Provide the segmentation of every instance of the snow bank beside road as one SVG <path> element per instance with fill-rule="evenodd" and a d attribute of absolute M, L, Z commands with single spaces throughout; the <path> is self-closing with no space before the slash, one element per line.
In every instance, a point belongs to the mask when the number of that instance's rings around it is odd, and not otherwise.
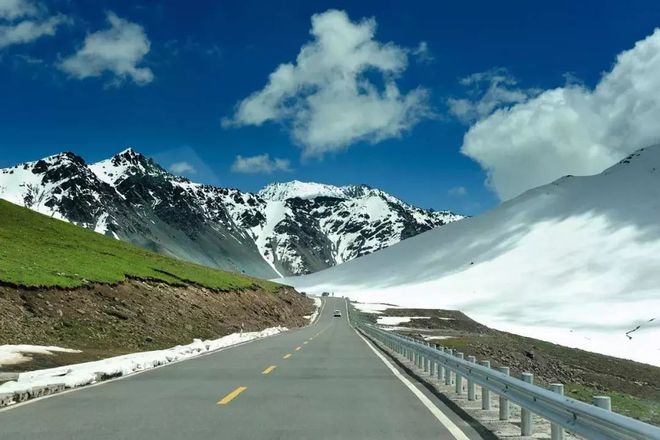
<path fill-rule="evenodd" d="M 196 357 L 223 348 L 249 341 L 274 335 L 287 330 L 283 327 L 272 327 L 259 332 L 235 333 L 218 339 L 202 341 L 197 339 L 191 344 L 179 346 L 168 349 L 129 354 L 96 361 L 49 369 L 21 373 L 16 381 L 8 382 L 0 385 L 0 397 L 4 394 L 13 394 L 15 398 L 12 403 L 39 395 L 38 389 L 62 384 L 66 388 L 74 388 L 94 383 L 108 378 L 123 376 L 151 369 L 160 366 Z"/>
<path fill-rule="evenodd" d="M 321 298 L 314 296 L 313 299 L 315 307 L 315 311 L 310 315 L 304 317 L 308 319 L 310 324 L 315 322 L 317 318 L 320 311 L 322 305 L 322 301 Z"/>

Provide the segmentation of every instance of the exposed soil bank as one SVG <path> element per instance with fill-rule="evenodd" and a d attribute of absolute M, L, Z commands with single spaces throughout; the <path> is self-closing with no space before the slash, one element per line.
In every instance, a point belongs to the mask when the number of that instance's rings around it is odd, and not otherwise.
<path fill-rule="evenodd" d="M 279 325 L 291 328 L 305 325 L 308 321 L 303 317 L 312 313 L 314 302 L 292 289 L 284 287 L 274 292 L 261 290 L 217 291 L 197 286 L 177 287 L 163 283 L 132 280 L 115 286 L 96 284 L 70 290 L 52 289 L 26 289 L 0 286 L 0 344 L 20 344 L 53 345 L 83 350 L 80 354 L 61 353 L 51 356 L 34 356 L 33 361 L 16 365 L 2 367 L 3 371 L 21 371 L 93 360 L 124 353 L 165 348 L 192 342 L 194 338 L 213 339 L 239 331 L 255 331 Z"/>

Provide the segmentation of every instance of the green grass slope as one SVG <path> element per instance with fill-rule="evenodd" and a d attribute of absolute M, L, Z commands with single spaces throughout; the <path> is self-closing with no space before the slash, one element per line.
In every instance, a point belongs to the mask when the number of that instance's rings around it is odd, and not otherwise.
<path fill-rule="evenodd" d="M 72 288 L 91 283 L 119 283 L 128 278 L 163 281 L 175 285 L 193 283 L 214 289 L 225 290 L 245 289 L 253 287 L 274 290 L 278 288 L 278 284 L 233 273 L 221 271 L 157 254 L 74 225 L 48 217 L 0 199 L 0 282 L 27 287 L 55 287 Z"/>

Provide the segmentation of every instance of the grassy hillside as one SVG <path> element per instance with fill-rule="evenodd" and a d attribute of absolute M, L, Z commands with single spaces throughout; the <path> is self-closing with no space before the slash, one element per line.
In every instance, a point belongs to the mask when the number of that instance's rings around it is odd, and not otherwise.
<path fill-rule="evenodd" d="M 193 283 L 213 289 L 229 290 L 256 287 L 274 290 L 279 286 L 270 282 L 210 268 L 182 261 L 147 251 L 143 249 L 37 213 L 0 199 L 0 282 L 29 287 L 78 287 L 91 282 L 106 283 L 117 283 L 129 278 L 159 280 L 175 285 Z"/>

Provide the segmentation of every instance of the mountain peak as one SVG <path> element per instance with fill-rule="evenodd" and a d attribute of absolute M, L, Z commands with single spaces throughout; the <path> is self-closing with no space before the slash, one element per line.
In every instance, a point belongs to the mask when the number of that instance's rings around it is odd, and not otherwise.
<path fill-rule="evenodd" d="M 110 158 L 113 162 L 118 163 L 128 163 L 137 165 L 138 164 L 144 164 L 153 163 L 153 161 L 145 156 L 141 153 L 137 151 L 132 148 L 128 148 Z"/>
<path fill-rule="evenodd" d="M 132 148 L 128 148 L 113 156 L 91 165 L 90 168 L 100 179 L 112 185 L 119 183 L 128 177 L 135 175 L 158 175 L 167 174 L 167 172 L 155 162 Z"/>
<path fill-rule="evenodd" d="M 296 180 L 284 182 L 271 183 L 259 191 L 258 195 L 263 198 L 268 200 L 281 201 L 293 198 L 312 199 L 319 197 L 347 198 L 344 188 L 330 185 L 313 182 L 304 182 Z"/>

